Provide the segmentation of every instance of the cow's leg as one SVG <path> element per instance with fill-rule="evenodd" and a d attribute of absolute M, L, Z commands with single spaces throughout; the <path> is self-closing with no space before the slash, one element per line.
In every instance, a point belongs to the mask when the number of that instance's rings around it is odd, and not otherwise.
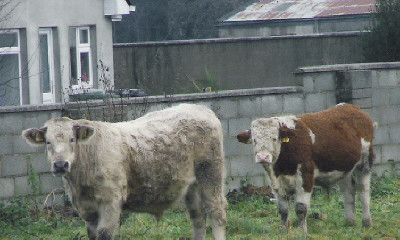
<path fill-rule="evenodd" d="M 197 165 L 195 171 L 199 191 L 201 200 L 206 214 L 211 219 L 211 223 L 213 235 L 213 239 L 224 240 L 226 237 L 226 212 L 227 204 L 226 199 L 224 195 L 224 180 L 223 165 L 217 165 L 218 163 L 223 164 L 223 160 L 212 160 L 209 162 L 203 162 Z"/>
<path fill-rule="evenodd" d="M 306 234 L 307 232 L 307 224 L 306 220 L 308 211 L 310 206 L 311 192 L 307 192 L 302 188 L 303 189 L 299 192 L 297 189 L 296 193 L 295 206 L 295 210 L 298 220 L 298 227 L 302 228 Z"/>
<path fill-rule="evenodd" d="M 339 181 L 338 182 L 338 186 L 339 184 L 340 191 L 343 197 L 345 212 L 345 217 L 349 225 L 355 225 L 355 193 L 356 191 L 355 184 L 354 180 L 352 176 L 352 172 L 348 172 L 345 177 Z"/>
<path fill-rule="evenodd" d="M 114 231 L 115 227 L 117 227 L 119 222 L 119 218 L 121 213 L 121 206 L 119 202 L 115 201 L 107 203 L 104 203 L 99 206 L 99 217 L 97 229 L 97 239 L 100 240 L 106 240 L 113 239 Z"/>
<path fill-rule="evenodd" d="M 278 179 L 277 179 L 273 170 L 273 164 L 263 163 L 261 163 L 265 170 L 269 176 L 271 182 L 271 186 L 273 191 L 274 196 L 276 196 L 277 195 L 279 186 Z"/>
<path fill-rule="evenodd" d="M 281 217 L 282 228 L 282 232 L 286 233 L 288 230 L 290 224 L 289 217 L 289 197 L 278 194 L 278 211 Z"/>
<path fill-rule="evenodd" d="M 88 233 L 88 238 L 91 240 L 95 240 L 97 237 L 97 223 L 98 225 L 97 218 L 96 220 L 90 221 L 85 221 L 85 225 Z"/>
<path fill-rule="evenodd" d="M 99 216 L 97 212 L 94 212 L 90 214 L 81 215 L 81 217 L 85 220 L 85 224 L 87 231 L 89 240 L 95 240 L 97 237 L 97 229 Z"/>
<path fill-rule="evenodd" d="M 193 235 L 194 240 L 201 239 L 205 239 L 206 233 L 206 217 L 198 190 L 197 184 L 193 184 L 189 186 L 186 196 L 185 200 L 186 204 L 193 227 Z"/>
<path fill-rule="evenodd" d="M 362 206 L 363 210 L 362 221 L 362 226 L 367 227 L 372 226 L 372 221 L 370 213 L 370 184 L 371 172 L 368 166 L 367 166 L 363 168 L 356 168 L 354 172 L 357 180 L 357 188 Z"/>

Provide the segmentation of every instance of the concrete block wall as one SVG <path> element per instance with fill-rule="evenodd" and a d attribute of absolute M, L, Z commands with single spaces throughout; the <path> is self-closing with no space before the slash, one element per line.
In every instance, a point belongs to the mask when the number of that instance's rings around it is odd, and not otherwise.
<path fill-rule="evenodd" d="M 328 91 L 330 96 L 328 101 L 331 105 L 336 101 L 338 104 L 343 98 L 346 102 L 355 104 L 369 114 L 372 119 L 378 126 L 375 131 L 374 136 L 374 148 L 376 155 L 374 174 L 379 175 L 400 174 L 400 62 L 392 63 L 345 64 L 338 65 L 307 67 L 296 70 L 296 77 L 299 82 L 303 82 L 306 99 L 313 95 L 318 94 L 318 91 Z M 317 108 L 307 108 L 305 112 L 312 112 Z M 318 89 L 314 86 L 320 86 Z M 339 96 L 342 94 L 346 96 Z"/>
<path fill-rule="evenodd" d="M 48 169 L 50 169 L 45 157 L 44 148 L 36 148 L 29 145 L 26 142 L 21 136 L 22 131 L 28 128 L 41 127 L 46 120 L 61 116 L 61 106 L 57 105 L 49 105 L 47 106 L 26 106 L 0 109 L 0 193 L 0 200 L 20 196 L 25 196 L 32 193 L 32 186 L 29 185 L 29 176 L 30 166 L 38 174 L 40 182 L 38 201 L 43 202 L 49 193 L 54 189 L 59 188 L 62 184 L 61 178 L 54 178 Z M 56 194 L 55 200 L 59 203 L 63 202 L 62 194 Z"/>
<path fill-rule="evenodd" d="M 171 95 L 172 96 L 154 96 L 142 98 L 122 99 L 115 108 L 110 109 L 106 102 L 90 102 L 82 104 L 27 106 L 4 108 L 0 108 L 0 194 L 0 200 L 21 196 L 25 196 L 32 191 L 28 183 L 29 164 L 28 155 L 35 171 L 39 174 L 40 184 L 40 198 L 43 202 L 48 194 L 55 189 L 63 187 L 61 179 L 52 176 L 43 148 L 34 148 L 28 145 L 21 135 L 22 130 L 32 127 L 40 127 L 47 119 L 63 116 L 69 116 L 74 118 L 87 117 L 91 120 L 104 120 L 105 116 L 115 121 L 136 119 L 147 112 L 159 110 L 184 102 L 204 105 L 213 110 L 221 121 L 224 132 L 224 144 L 226 160 L 226 176 L 227 190 L 235 189 L 243 183 L 249 183 L 260 186 L 269 184 L 269 179 L 260 165 L 254 163 L 253 146 L 238 143 L 235 136 L 240 132 L 250 128 L 251 121 L 260 117 L 266 117 L 288 115 L 298 115 L 319 111 L 335 105 L 345 99 L 349 102 L 357 104 L 379 125 L 375 132 L 374 145 L 376 153 L 376 160 L 374 168 L 377 175 L 382 175 L 395 173 L 400 175 L 400 62 L 387 64 L 359 64 L 322 66 L 301 68 L 296 71 L 296 79 L 303 86 L 235 90 L 212 93 Z M 60 205 L 63 201 L 62 194 L 56 194 L 54 201 Z M 115 115 L 103 114 L 109 110 Z"/>

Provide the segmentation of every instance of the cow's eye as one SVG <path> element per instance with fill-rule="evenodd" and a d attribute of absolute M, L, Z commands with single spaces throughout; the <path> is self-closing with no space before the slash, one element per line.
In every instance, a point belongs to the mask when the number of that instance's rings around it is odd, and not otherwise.
<path fill-rule="evenodd" d="M 257 142 L 257 141 L 254 139 L 253 141 L 256 146 Z"/>
<path fill-rule="evenodd" d="M 72 143 L 76 142 L 76 139 L 75 138 L 71 138 L 70 141 Z"/>
<path fill-rule="evenodd" d="M 46 141 L 46 145 L 51 145 L 51 142 L 50 141 Z"/>
<path fill-rule="evenodd" d="M 276 142 L 277 140 L 277 138 L 272 138 L 273 142 Z"/>

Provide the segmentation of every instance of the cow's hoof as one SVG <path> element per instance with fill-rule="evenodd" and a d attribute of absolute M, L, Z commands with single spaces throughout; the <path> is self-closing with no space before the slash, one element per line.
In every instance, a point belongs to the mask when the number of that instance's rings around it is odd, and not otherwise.
<path fill-rule="evenodd" d="M 372 220 L 370 219 L 362 219 L 362 223 L 363 227 L 368 227 L 372 226 Z"/>

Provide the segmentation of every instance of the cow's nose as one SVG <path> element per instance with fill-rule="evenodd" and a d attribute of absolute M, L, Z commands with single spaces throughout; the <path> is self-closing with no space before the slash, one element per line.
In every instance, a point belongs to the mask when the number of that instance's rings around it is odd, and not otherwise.
<path fill-rule="evenodd" d="M 54 162 L 54 168 L 55 172 L 66 172 L 69 166 L 69 163 L 66 161 L 58 161 Z"/>
<path fill-rule="evenodd" d="M 270 160 L 272 160 L 269 154 L 265 155 L 263 155 L 257 154 L 256 157 L 256 162 L 259 163 L 269 163 L 273 162 Z"/>

